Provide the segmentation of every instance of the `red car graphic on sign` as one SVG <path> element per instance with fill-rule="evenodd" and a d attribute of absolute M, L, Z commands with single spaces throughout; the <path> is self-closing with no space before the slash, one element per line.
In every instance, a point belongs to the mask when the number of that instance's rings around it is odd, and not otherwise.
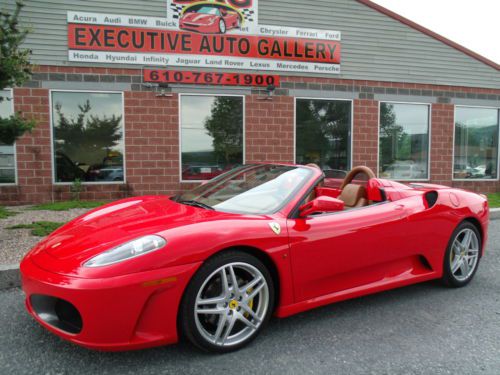
<path fill-rule="evenodd" d="M 243 17 L 234 9 L 227 5 L 208 3 L 197 3 L 187 7 L 184 11 L 180 21 L 180 28 L 185 30 L 194 31 L 202 33 L 217 33 L 224 34 L 227 30 L 241 27 Z"/>

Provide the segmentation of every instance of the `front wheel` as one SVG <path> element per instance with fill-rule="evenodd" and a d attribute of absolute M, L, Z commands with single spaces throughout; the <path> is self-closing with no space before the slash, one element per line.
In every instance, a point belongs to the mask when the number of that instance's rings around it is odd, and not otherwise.
<path fill-rule="evenodd" d="M 246 253 L 235 251 L 228 251 L 214 257 L 207 261 L 194 276 L 186 290 L 180 310 L 180 322 L 182 331 L 190 342 L 204 350 L 216 352 L 227 352 L 237 350 L 251 342 L 259 333 L 271 317 L 274 301 L 274 288 L 271 276 L 265 265 L 258 259 Z"/>
<path fill-rule="evenodd" d="M 226 33 L 226 25 L 224 19 L 221 18 L 219 21 L 219 32 L 222 34 Z"/>
<path fill-rule="evenodd" d="M 472 279 L 478 267 L 480 258 L 480 252 L 482 244 L 480 233 L 472 223 L 468 222 L 462 222 L 455 230 L 452 235 L 445 255 L 443 270 L 443 282 L 447 285 L 453 287 L 461 287 L 467 285 Z"/>

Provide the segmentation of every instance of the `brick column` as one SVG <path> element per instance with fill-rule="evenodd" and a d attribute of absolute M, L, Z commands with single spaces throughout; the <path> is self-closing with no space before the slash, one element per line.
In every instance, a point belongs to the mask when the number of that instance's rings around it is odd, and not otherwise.
<path fill-rule="evenodd" d="M 453 154 L 454 113 L 454 105 L 450 104 L 438 104 L 432 104 L 431 115 L 431 144 L 430 159 L 431 157 L 430 178 L 433 183 L 448 185 L 452 186 Z"/>
<path fill-rule="evenodd" d="M 48 89 L 32 88 L 14 88 L 14 103 L 16 112 L 21 111 L 24 118 L 31 119 L 36 121 L 36 127 L 31 133 L 27 133 L 20 138 L 16 143 L 16 150 L 18 182 L 16 203 L 35 202 L 45 201 L 50 199 L 52 190 L 52 166 L 51 153 L 49 93 Z"/>
<path fill-rule="evenodd" d="M 245 146 L 246 156 L 245 158 L 247 163 L 260 162 L 280 162 L 291 163 L 294 159 L 294 98 L 286 96 L 275 96 L 270 100 L 260 100 L 261 96 L 257 95 L 246 96 L 245 111 Z"/>
<path fill-rule="evenodd" d="M 361 165 L 367 166 L 377 173 L 378 145 L 378 121 L 379 113 L 378 102 L 374 100 L 364 99 L 354 100 L 353 119 L 353 129 L 352 133 L 353 141 L 353 156 L 352 165 L 353 167 Z"/>
<path fill-rule="evenodd" d="M 179 129 L 178 108 L 179 102 L 177 93 L 170 97 L 156 97 L 155 92 L 125 92 L 125 103 L 126 175 L 127 181 L 132 189 L 137 194 L 172 194 L 179 191 Z"/>

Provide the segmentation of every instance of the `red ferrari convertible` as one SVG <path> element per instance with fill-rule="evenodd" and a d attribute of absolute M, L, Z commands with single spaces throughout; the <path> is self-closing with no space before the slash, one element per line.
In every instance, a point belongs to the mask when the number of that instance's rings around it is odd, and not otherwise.
<path fill-rule="evenodd" d="M 206 3 L 196 4 L 186 8 L 181 18 L 179 27 L 185 30 L 194 31 L 202 33 L 215 33 L 224 34 L 227 30 L 235 28 L 240 28 L 242 23 L 242 17 L 237 11 L 230 7 L 222 4 Z"/>
<path fill-rule="evenodd" d="M 319 168 L 307 166 L 261 164 L 239 166 L 190 191 L 176 196 L 147 196 L 124 199 L 94 210 L 68 223 L 46 238 L 27 254 L 21 264 L 22 281 L 29 313 L 44 327 L 69 341 L 90 348 L 105 350 L 135 349 L 178 342 L 181 335 L 199 347 L 210 351 L 225 352 L 241 348 L 255 338 L 272 316 L 284 317 L 330 303 L 433 279 L 440 279 L 450 287 L 461 287 L 470 282 L 476 272 L 487 239 L 488 207 L 486 197 L 471 192 L 430 184 L 404 184 L 377 178 L 367 167 L 355 167 L 343 180 L 340 187 L 334 189 Z"/>

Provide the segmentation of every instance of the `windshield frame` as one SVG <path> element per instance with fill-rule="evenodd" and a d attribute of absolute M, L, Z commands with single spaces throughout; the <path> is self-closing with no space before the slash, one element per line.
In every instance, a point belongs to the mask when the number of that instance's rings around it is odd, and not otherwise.
<path fill-rule="evenodd" d="M 295 200 L 300 201 L 304 194 L 301 194 L 302 191 L 309 189 L 310 185 L 315 185 L 318 179 L 316 176 L 313 169 L 303 165 L 263 163 L 254 163 L 252 164 L 245 164 L 232 169 L 212 179 L 207 181 L 208 182 L 226 178 L 231 175 L 236 174 L 241 169 L 248 169 L 252 167 L 264 167 L 268 166 L 285 167 L 289 167 L 293 169 L 302 169 L 308 171 L 309 175 L 305 177 L 303 182 L 294 187 L 289 193 L 287 198 L 282 201 L 274 210 L 258 212 L 258 213 L 245 211 L 222 209 L 213 206 L 214 211 L 233 214 L 248 215 L 273 215 L 280 212 Z M 177 203 L 182 204 L 183 199 L 183 195 L 203 186 L 204 185 L 198 185 L 192 189 L 184 191 L 170 198 Z"/>

